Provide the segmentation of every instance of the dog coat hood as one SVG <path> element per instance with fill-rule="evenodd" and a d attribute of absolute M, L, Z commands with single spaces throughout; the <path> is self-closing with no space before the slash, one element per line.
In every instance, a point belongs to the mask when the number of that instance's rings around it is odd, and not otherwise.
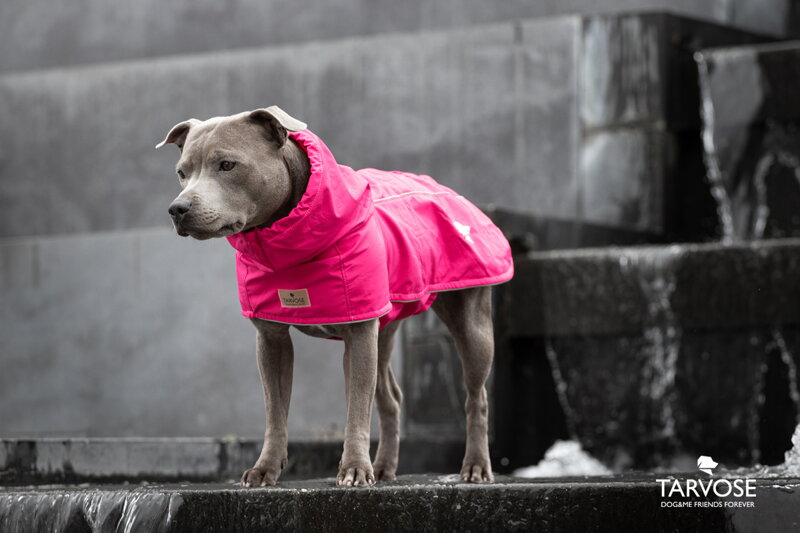
<path fill-rule="evenodd" d="M 310 175 L 306 191 L 297 205 L 288 215 L 265 228 L 256 228 L 229 236 L 228 240 L 235 249 L 239 297 L 244 316 L 298 325 L 317 325 L 356 322 L 380 317 L 380 327 L 398 319 L 422 312 L 432 304 L 437 292 L 505 282 L 514 274 L 509 244 L 502 233 L 487 216 L 463 197 L 428 176 L 372 169 L 357 170 L 338 164 L 325 144 L 309 130 L 288 133 L 306 151 L 310 165 Z"/>

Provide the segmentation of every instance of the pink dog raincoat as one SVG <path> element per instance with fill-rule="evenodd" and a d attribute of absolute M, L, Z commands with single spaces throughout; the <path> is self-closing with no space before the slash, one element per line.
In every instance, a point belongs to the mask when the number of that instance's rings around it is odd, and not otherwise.
<path fill-rule="evenodd" d="M 325 144 L 309 130 L 289 133 L 307 152 L 311 170 L 306 192 L 290 214 L 264 229 L 257 228 L 227 237 L 236 250 L 237 274 L 240 302 L 244 316 L 297 325 L 316 325 L 355 322 L 380 317 L 380 327 L 399 319 L 423 312 L 432 304 L 437 292 L 505 282 L 514 275 L 510 247 L 502 233 L 482 212 L 463 197 L 426 176 L 369 169 L 356 170 L 337 163 Z"/>

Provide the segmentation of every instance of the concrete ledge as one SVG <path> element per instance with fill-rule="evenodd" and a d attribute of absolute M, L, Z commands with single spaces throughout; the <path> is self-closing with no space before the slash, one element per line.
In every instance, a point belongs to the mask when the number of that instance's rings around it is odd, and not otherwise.
<path fill-rule="evenodd" d="M 114 487 L 64 487 L 0 489 L 0 530 L 17 532 L 55 530 L 82 532 L 123 525 L 130 530 L 165 531 L 377 531 L 532 531 L 745 531 L 757 526 L 763 531 L 791 530 L 797 523 L 800 494 L 790 480 L 758 481 L 752 508 L 734 507 L 736 500 L 707 497 L 689 501 L 690 507 L 664 507 L 661 489 L 654 477 L 617 477 L 531 481 L 504 477 L 492 485 L 474 486 L 454 482 L 452 476 L 402 476 L 398 481 L 367 488 L 344 489 L 333 486 L 333 478 L 279 484 L 276 488 L 244 489 L 229 485 Z"/>
<path fill-rule="evenodd" d="M 172 482 L 221 482 L 239 479 L 244 470 L 251 467 L 258 457 L 262 443 L 260 439 L 174 438 L 109 439 L 0 439 L 0 485 L 67 483 Z M 401 439 L 399 473 L 420 473 L 432 471 L 458 472 L 464 452 L 464 440 L 428 439 Z M 342 440 L 304 440 L 289 442 L 289 464 L 280 479 L 310 478 L 336 474 L 343 447 Z M 372 450 L 378 444 L 373 441 Z"/>
<path fill-rule="evenodd" d="M 701 329 L 716 328 L 732 329 L 758 325 L 793 324 L 800 322 L 800 282 L 795 274 L 800 265 L 800 239 L 786 239 L 729 245 L 714 244 L 590 249 L 533 253 L 515 261 L 516 275 L 510 283 L 501 287 L 502 303 L 498 312 L 506 321 L 508 335 L 526 337 L 542 335 L 568 336 L 575 335 L 604 335 L 631 332 L 638 334 L 651 323 L 659 305 L 668 309 L 674 323 L 683 328 Z"/>

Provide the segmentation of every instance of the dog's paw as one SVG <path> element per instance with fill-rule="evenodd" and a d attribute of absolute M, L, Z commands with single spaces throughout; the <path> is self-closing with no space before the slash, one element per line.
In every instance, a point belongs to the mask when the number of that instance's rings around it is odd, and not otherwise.
<path fill-rule="evenodd" d="M 460 473 L 461 481 L 471 483 L 490 483 L 494 481 L 494 477 L 491 470 L 490 460 L 487 459 L 483 460 L 480 459 L 471 461 L 465 460 Z"/>
<path fill-rule="evenodd" d="M 374 477 L 378 481 L 392 481 L 396 479 L 396 466 L 391 466 L 385 463 L 381 463 L 380 461 L 376 461 L 373 466 Z"/>
<path fill-rule="evenodd" d="M 286 467 L 288 459 L 284 458 L 279 464 L 272 468 L 268 465 L 261 465 L 257 464 L 243 473 L 241 480 L 241 485 L 245 487 L 262 487 L 275 485 L 282 469 Z"/>
<path fill-rule="evenodd" d="M 277 483 L 278 473 L 270 472 L 263 468 L 253 467 L 244 472 L 241 479 L 241 485 L 245 487 L 258 487 L 273 486 Z"/>
<path fill-rule="evenodd" d="M 372 466 L 368 461 L 365 463 L 353 462 L 340 465 L 336 482 L 338 486 L 369 486 L 375 484 L 375 477 Z"/>

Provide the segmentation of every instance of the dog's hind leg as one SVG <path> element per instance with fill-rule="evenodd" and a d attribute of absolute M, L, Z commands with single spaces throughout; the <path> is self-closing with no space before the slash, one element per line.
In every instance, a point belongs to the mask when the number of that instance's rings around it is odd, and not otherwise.
<path fill-rule="evenodd" d="M 461 481 L 481 483 L 493 481 L 488 444 L 488 401 L 485 383 L 490 373 L 494 350 L 493 327 L 491 313 L 491 287 L 477 287 L 463 290 L 439 293 L 432 306 L 434 310 L 451 332 L 462 364 L 467 395 L 465 407 L 466 412 L 467 432 L 466 449 L 461 471 Z"/>
<path fill-rule="evenodd" d="M 400 322 L 392 322 L 380 331 L 378 339 L 378 366 L 376 392 L 376 404 L 379 417 L 379 441 L 373 469 L 376 480 L 391 480 L 395 479 L 398 462 L 400 422 L 400 414 L 402 399 L 402 394 L 393 374 L 390 361 L 395 338 Z"/>

